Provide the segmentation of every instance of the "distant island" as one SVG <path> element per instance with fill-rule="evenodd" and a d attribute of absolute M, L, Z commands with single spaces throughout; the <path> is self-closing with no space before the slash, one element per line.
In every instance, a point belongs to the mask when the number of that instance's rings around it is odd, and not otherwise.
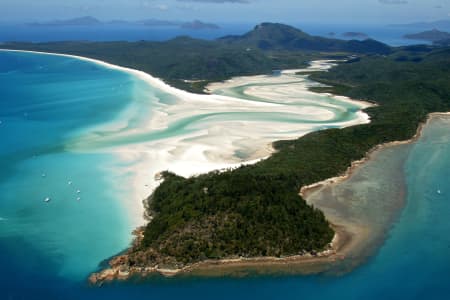
<path fill-rule="evenodd" d="M 205 23 L 198 20 L 194 20 L 193 22 L 189 22 L 181 24 L 181 28 L 188 29 L 193 29 L 197 30 L 202 29 L 220 29 L 220 27 L 218 25 L 210 23 Z"/>
<path fill-rule="evenodd" d="M 421 40 L 433 42 L 450 39 L 450 33 L 442 31 L 436 30 L 438 29 L 433 29 L 433 30 L 421 32 L 420 33 L 410 34 L 404 35 L 404 38 L 417 40 Z"/>
<path fill-rule="evenodd" d="M 391 52 L 390 47 L 383 43 L 370 39 L 362 41 L 356 40 L 352 40 L 348 41 L 344 40 L 314 36 L 288 25 L 272 23 L 263 23 L 256 26 L 252 31 L 240 36 L 224 36 L 218 40 L 231 45 L 242 45 L 256 47 L 262 50 L 287 50 L 291 51 L 298 50 L 329 51 L 327 52 L 340 51 L 363 53 L 370 53 L 386 54 Z"/>
<path fill-rule="evenodd" d="M 37 22 L 27 23 L 27 25 L 34 26 L 49 26 L 53 27 L 66 26 L 91 26 L 106 25 L 104 26 L 113 25 L 139 25 L 153 27 L 162 27 L 166 26 L 171 27 L 178 27 L 184 29 L 192 29 L 196 30 L 211 29 L 218 29 L 221 27 L 212 23 L 206 23 L 199 20 L 195 20 L 190 22 L 182 21 L 175 21 L 155 19 L 147 19 L 134 21 L 120 20 L 113 20 L 104 22 L 97 19 L 91 16 L 85 16 L 76 18 L 64 20 L 57 20 L 42 22 Z"/>
<path fill-rule="evenodd" d="M 366 34 L 361 32 L 344 32 L 346 33 L 342 33 L 341 35 L 346 38 L 365 39 L 367 39 L 370 37 Z"/>
<path fill-rule="evenodd" d="M 146 20 L 141 20 L 134 22 L 132 22 L 126 21 L 126 23 L 131 25 L 134 24 L 148 26 L 152 27 L 153 26 L 157 27 L 160 26 L 180 26 L 184 23 L 181 22 L 165 20 L 155 19 L 144 19 Z"/>
<path fill-rule="evenodd" d="M 98 25 L 102 24 L 102 22 L 95 18 L 90 16 L 85 16 L 83 17 L 76 18 L 65 20 L 57 20 L 45 22 L 38 22 L 28 23 L 28 25 L 33 26 L 89 26 Z"/>
<path fill-rule="evenodd" d="M 445 28 L 450 27 L 450 20 L 446 20 L 442 19 L 444 20 L 439 20 L 427 22 L 420 22 L 401 24 L 393 24 L 389 25 L 390 27 L 409 28 L 419 28 L 423 29 L 427 28 L 431 29 L 436 28 Z"/>

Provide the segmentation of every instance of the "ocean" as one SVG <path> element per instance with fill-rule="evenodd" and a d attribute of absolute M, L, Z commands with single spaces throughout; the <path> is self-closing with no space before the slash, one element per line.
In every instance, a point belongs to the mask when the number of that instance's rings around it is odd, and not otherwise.
<path fill-rule="evenodd" d="M 211 152 L 224 147 L 211 140 L 225 128 L 240 130 L 242 125 L 259 124 L 264 128 L 259 143 L 285 136 L 277 128 L 283 128 L 288 138 L 310 130 L 348 125 L 352 122 L 362 122 L 357 114 L 358 106 L 341 100 L 304 92 L 301 102 L 295 103 L 289 98 L 279 98 L 277 104 L 259 100 L 268 92 L 253 85 L 253 100 L 236 100 L 235 107 L 224 107 L 220 98 L 189 99 L 203 103 L 207 112 L 215 111 L 222 113 L 201 115 L 184 100 L 185 94 L 171 94 L 151 85 L 137 76 L 90 62 L 68 57 L 0 51 L 0 200 L 0 299 L 255 299 L 326 299 L 330 298 L 363 299 L 440 299 L 450 291 L 448 283 L 450 239 L 447 215 L 450 210 L 449 172 L 450 168 L 450 121 L 446 118 L 437 118 L 426 127 L 422 137 L 406 151 L 397 155 L 406 155 L 403 171 L 407 192 L 404 208 L 391 227 L 382 245 L 370 259 L 352 272 L 340 275 L 324 274 L 312 276 L 256 276 L 245 278 L 162 278 L 157 276 L 146 281 L 117 282 L 99 287 L 90 287 L 86 280 L 89 273 L 105 265 L 105 260 L 125 249 L 131 241 L 131 232 L 142 220 L 138 214 L 142 203 L 132 196 L 137 175 L 133 166 L 142 162 L 158 165 L 163 157 L 169 161 L 175 157 L 180 161 L 201 166 L 210 153 L 191 162 L 193 145 L 200 145 Z M 247 159 L 254 156 L 241 137 L 236 148 L 228 148 L 238 163 L 237 148 Z M 311 105 L 330 116 L 325 120 L 313 118 L 307 108 Z M 165 120 L 163 111 L 169 112 L 169 123 L 146 124 L 148 120 Z M 150 179 L 157 170 L 149 166 L 142 172 Z M 142 152 L 156 153 L 145 159 L 133 156 Z M 242 93 L 239 88 L 229 87 L 228 93 Z M 304 78 L 296 78 L 300 87 L 304 88 Z M 384 157 L 378 164 L 391 164 Z M 143 125 L 150 135 L 139 131 Z M 144 182 L 137 182 L 145 193 Z M 147 148 L 139 148 L 142 143 L 149 143 Z M 228 162 L 218 157 L 219 165 Z M 304 124 L 311 127 L 294 130 Z M 249 121 L 243 111 L 251 116 Z M 220 93 L 226 94 L 225 86 Z"/>
<path fill-rule="evenodd" d="M 130 24 L 126 25 L 115 24 L 91 26 L 34 26 L 23 24 L 16 24 L 0 23 L 0 42 L 41 42 L 64 41 L 137 41 L 141 40 L 162 41 L 174 38 L 178 36 L 190 36 L 190 37 L 210 40 L 222 37 L 228 35 L 241 35 L 253 29 L 256 24 L 250 23 L 227 23 L 219 24 L 221 29 L 185 29 L 172 26 L 152 26 L 134 25 Z M 392 46 L 401 46 L 415 44 L 423 44 L 428 42 L 411 40 L 402 37 L 406 34 L 410 34 L 432 29 L 434 28 L 426 25 L 416 27 L 404 26 L 372 25 L 368 24 L 362 25 L 349 24 L 303 23 L 292 23 L 291 25 L 304 31 L 310 34 L 329 38 L 350 39 L 343 34 L 350 32 L 358 32 L 366 34 L 370 38 L 378 40 Z M 438 30 L 449 31 L 449 27 L 442 27 Z"/>

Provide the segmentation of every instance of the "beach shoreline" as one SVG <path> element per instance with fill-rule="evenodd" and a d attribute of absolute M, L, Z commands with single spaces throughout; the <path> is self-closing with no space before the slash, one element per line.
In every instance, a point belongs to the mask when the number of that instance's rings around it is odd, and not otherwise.
<path fill-rule="evenodd" d="M 295 139 L 313 130 L 318 126 L 325 126 L 330 121 L 323 118 L 322 113 L 331 114 L 322 108 L 313 113 L 308 109 L 301 108 L 276 103 L 254 102 L 250 100 L 214 94 L 206 95 L 197 95 L 171 87 L 161 80 L 141 71 L 119 66 L 95 59 L 74 55 L 44 52 L 5 49 L 0 51 L 31 53 L 43 55 L 53 55 L 72 58 L 97 64 L 104 67 L 125 72 L 164 92 L 179 98 L 176 105 L 159 104 L 152 109 L 152 117 L 147 119 L 143 118 L 144 123 L 131 130 L 126 130 L 129 116 L 140 112 L 139 108 L 133 106 L 122 113 L 120 119 L 90 128 L 86 128 L 65 146 L 69 151 L 78 152 L 104 151 L 114 153 L 123 162 L 134 165 L 132 171 L 137 174 L 131 183 L 133 187 L 132 196 L 126 205 L 133 208 L 129 218 L 137 228 L 145 223 L 141 202 L 161 183 L 153 179 L 156 173 L 167 170 L 185 177 L 193 176 L 215 170 L 234 168 L 248 164 L 253 164 L 270 156 L 274 151 L 271 142 L 278 140 Z M 206 114 L 213 113 L 219 109 L 240 113 L 253 112 L 267 112 L 294 113 L 300 117 L 307 116 L 324 124 L 288 123 L 277 123 L 270 121 L 240 121 L 232 123 L 228 122 L 223 126 L 217 126 L 215 122 L 208 128 L 185 135 L 169 137 L 162 141 L 157 140 L 138 144 L 121 145 L 114 148 L 109 146 L 110 142 L 121 142 L 122 138 L 128 139 L 128 135 L 144 135 L 148 132 L 166 130 L 169 125 L 189 117 L 193 114 L 199 113 Z M 335 97 L 340 101 L 359 106 L 360 110 L 355 114 L 354 119 L 333 121 L 329 123 L 340 128 L 370 122 L 368 115 L 362 111 L 369 104 L 355 102 L 351 99 Z M 329 68 L 330 61 L 311 62 L 311 67 L 320 70 Z M 239 159 L 233 155 L 240 149 L 248 152 L 246 157 Z M 242 131 L 242 126 L 256 129 Z M 242 78 L 252 77 L 236 77 L 232 80 L 238 81 Z M 307 91 L 306 87 L 300 86 L 300 91 Z"/>
<path fill-rule="evenodd" d="M 185 273 L 197 274 L 202 271 L 209 273 L 213 269 L 222 269 L 227 268 L 231 269 L 254 268 L 259 269 L 263 266 L 280 267 L 298 265 L 297 273 L 316 273 L 329 267 L 326 264 L 338 261 L 344 257 L 347 252 L 351 247 L 355 229 L 347 229 L 339 225 L 335 225 L 335 236 L 333 241 L 325 251 L 318 253 L 307 253 L 300 255 L 279 258 L 275 257 L 233 258 L 218 260 L 209 260 L 193 264 L 181 269 L 174 270 L 165 268 L 132 269 L 124 270 L 122 265 L 115 266 L 100 273 L 92 275 L 90 278 L 91 283 L 101 282 L 116 279 L 125 279 L 138 274 L 143 275 L 156 272 L 169 276 Z M 161 80 L 150 75 L 144 72 L 124 67 L 117 66 L 109 63 L 94 59 L 73 55 L 32 51 L 10 50 L 5 51 L 26 52 L 40 54 L 55 55 L 83 60 L 104 66 L 111 69 L 121 70 L 137 77 L 162 90 L 184 98 L 184 99 L 193 97 L 211 102 L 211 95 L 199 95 L 179 90 L 168 85 Z M 334 97 L 340 97 L 341 101 L 347 101 L 353 104 L 358 104 L 362 109 L 374 104 L 360 102 L 344 97 L 332 95 Z M 217 95 L 213 95 L 215 99 L 237 102 L 247 102 L 247 100 L 224 96 Z M 342 127 L 353 125 L 370 121 L 365 113 L 361 111 L 360 120 L 353 124 L 342 125 Z M 134 183 L 135 186 L 144 186 L 144 182 L 143 177 Z M 120 257 L 113 259 L 116 263 L 120 261 Z M 304 271 L 300 270 L 301 266 L 305 266 Z M 142 162 L 142 170 L 146 163 Z M 135 242 L 139 240 L 138 235 Z"/>

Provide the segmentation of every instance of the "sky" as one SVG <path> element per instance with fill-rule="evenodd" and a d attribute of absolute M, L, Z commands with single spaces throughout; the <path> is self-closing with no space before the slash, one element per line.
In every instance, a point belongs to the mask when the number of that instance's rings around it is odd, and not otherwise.
<path fill-rule="evenodd" d="M 224 23 L 257 23 L 266 21 L 292 23 L 319 23 L 334 24 L 363 23 L 391 24 L 450 19 L 450 0 L 167 0 L 163 1 L 159 0 L 0 0 L 0 22 L 43 21 L 59 19 L 65 19 L 89 15 L 105 21 L 115 19 L 130 20 L 153 19 L 190 21 L 196 19 L 207 22 Z"/>

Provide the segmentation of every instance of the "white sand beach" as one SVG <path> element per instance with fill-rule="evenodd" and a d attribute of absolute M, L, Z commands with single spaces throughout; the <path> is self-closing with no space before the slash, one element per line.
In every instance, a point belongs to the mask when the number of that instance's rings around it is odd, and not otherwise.
<path fill-rule="evenodd" d="M 127 175 L 132 178 L 132 182 L 125 185 L 130 196 L 122 201 L 136 226 L 142 225 L 144 212 L 142 200 L 149 196 L 160 182 L 154 176 L 166 169 L 182 176 L 191 176 L 219 169 L 234 168 L 244 164 L 254 163 L 269 156 L 273 152 L 272 141 L 297 138 L 313 131 L 330 127 L 340 128 L 370 122 L 369 117 L 361 110 L 371 105 L 368 103 L 355 101 L 348 98 L 310 92 L 309 87 L 318 85 L 302 75 L 294 75 L 298 71 L 315 71 L 326 70 L 333 66 L 332 61 L 322 61 L 312 62 L 310 68 L 284 71 L 278 76 L 267 75 L 236 77 L 224 82 L 214 83 L 207 87 L 211 94 L 207 95 L 192 94 L 169 86 L 161 80 L 141 71 L 114 65 L 100 60 L 65 54 L 41 53 L 49 55 L 58 55 L 88 61 L 109 68 L 129 73 L 146 83 L 149 87 L 158 92 L 141 101 L 134 101 L 114 120 L 79 132 L 66 147 L 68 151 L 112 153 L 119 156 L 123 163 L 119 171 L 113 166 L 104 166 L 108 172 L 117 172 L 117 178 Z M 175 100 L 173 104 L 167 104 L 160 98 L 169 97 Z M 236 93 L 237 88 L 243 92 Z"/>

